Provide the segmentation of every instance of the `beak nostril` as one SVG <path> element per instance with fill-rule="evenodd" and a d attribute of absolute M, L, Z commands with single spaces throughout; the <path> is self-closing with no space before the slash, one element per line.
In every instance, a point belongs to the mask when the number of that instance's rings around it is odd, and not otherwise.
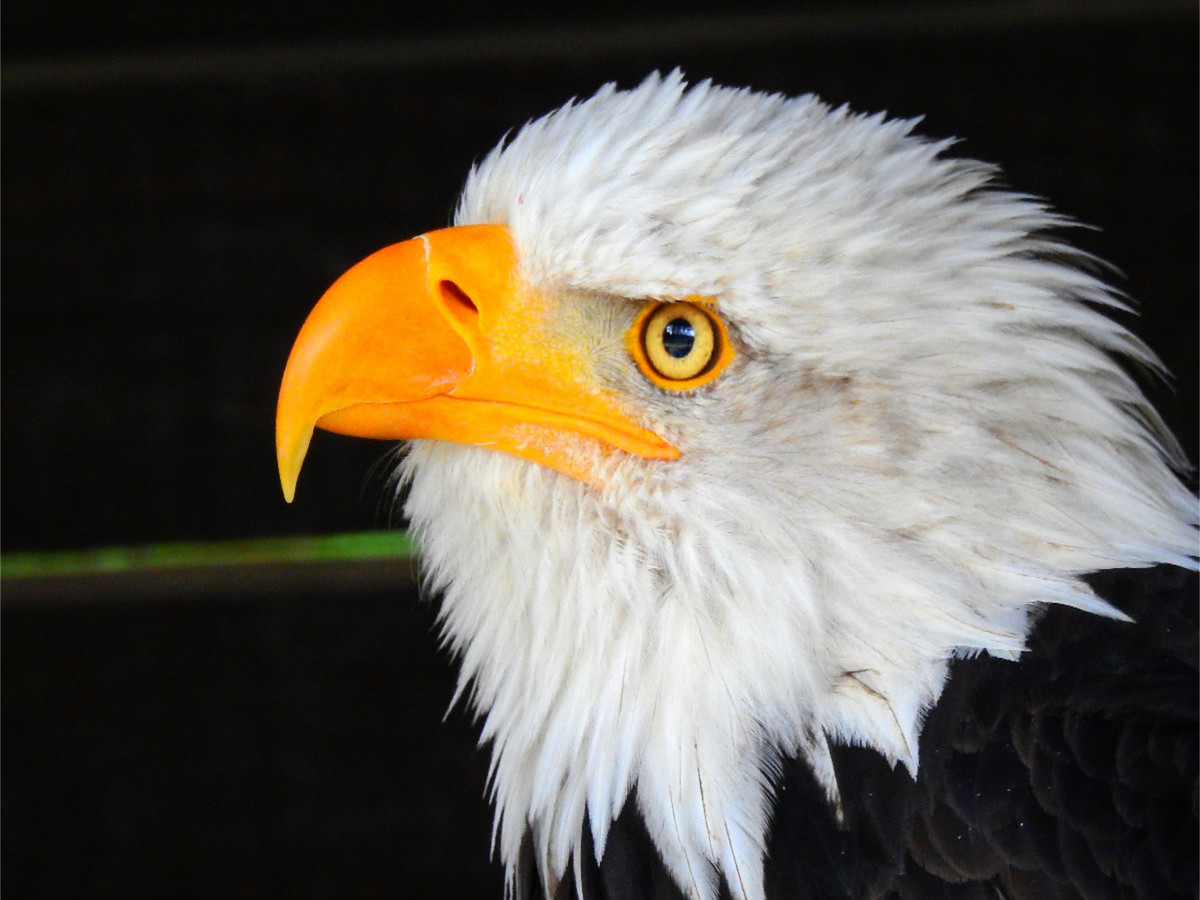
<path fill-rule="evenodd" d="M 463 323 L 472 323 L 478 318 L 478 308 L 468 294 L 455 282 L 444 278 L 438 283 L 439 292 L 443 307 L 449 312 L 452 317 Z"/>

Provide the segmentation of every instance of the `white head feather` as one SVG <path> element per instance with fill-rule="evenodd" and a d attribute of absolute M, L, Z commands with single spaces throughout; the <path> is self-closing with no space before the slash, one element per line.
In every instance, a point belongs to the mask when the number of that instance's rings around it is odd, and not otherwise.
<path fill-rule="evenodd" d="M 1183 456 L 1116 357 L 1157 369 L 1150 350 L 1095 308 L 1121 303 L 1048 229 L 1065 223 L 1036 200 L 992 188 L 990 167 L 941 155 L 948 145 L 913 137 L 913 123 L 831 109 L 812 96 L 790 99 L 685 82 L 677 73 L 623 93 L 610 87 L 528 125 L 470 173 L 456 221 L 509 225 L 527 284 L 557 302 L 586 304 L 713 296 L 740 352 L 711 386 L 670 396 L 642 379 L 630 359 L 612 359 L 606 384 L 683 453 L 676 462 L 608 458 L 599 489 L 517 458 L 470 446 L 417 441 L 401 469 L 431 581 L 443 593 L 444 640 L 461 659 L 460 688 L 484 717 L 483 737 L 492 743 L 498 850 L 512 878 L 523 834 L 530 831 L 545 883 L 557 883 L 589 826 L 599 858 L 611 823 L 631 793 L 669 868 L 690 897 L 712 898 L 720 869 L 736 897 L 759 898 L 773 774 L 781 754 L 806 756 L 835 804 L 839 795 L 826 740 L 866 744 L 915 773 L 922 717 L 939 696 L 951 657 L 981 651 L 1016 659 L 1038 606 L 1052 602 L 1119 618 L 1079 577 L 1094 570 L 1168 563 L 1193 565 L 1197 506 L 1174 473 Z"/>

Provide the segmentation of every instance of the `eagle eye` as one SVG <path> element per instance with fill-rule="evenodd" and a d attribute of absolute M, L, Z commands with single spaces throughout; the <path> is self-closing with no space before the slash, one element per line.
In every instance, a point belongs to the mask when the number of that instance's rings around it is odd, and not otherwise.
<path fill-rule="evenodd" d="M 717 376 L 733 355 L 723 324 L 707 304 L 685 300 L 669 303 L 650 302 L 641 313 L 630 332 L 630 348 L 641 372 L 659 387 L 674 390 L 687 390 L 708 382 Z"/>

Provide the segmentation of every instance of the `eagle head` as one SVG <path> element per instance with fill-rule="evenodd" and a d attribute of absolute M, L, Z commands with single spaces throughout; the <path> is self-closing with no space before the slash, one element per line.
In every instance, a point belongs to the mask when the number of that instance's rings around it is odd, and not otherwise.
<path fill-rule="evenodd" d="M 313 428 L 411 442 L 397 472 L 432 589 L 441 593 L 440 628 L 461 666 L 459 691 L 478 712 L 491 749 L 497 849 L 512 878 L 523 841 L 531 841 L 543 883 L 554 886 L 583 851 L 585 828 L 598 860 L 621 808 L 635 803 L 672 877 L 691 898 L 712 898 L 722 877 L 736 898 L 760 898 L 774 781 L 783 758 L 805 759 L 836 810 L 840 790 L 830 759 L 829 742 L 867 746 L 916 773 L 922 717 L 938 699 L 952 658 L 981 653 L 1016 659 L 1039 608 L 1053 603 L 1120 618 L 1080 577 L 1099 569 L 1185 563 L 1195 551 L 1196 504 L 1175 475 L 1183 455 L 1121 363 L 1159 368 L 1151 351 L 1103 313 L 1122 301 L 1058 235 L 1066 222 L 1037 200 L 997 188 L 993 169 L 914 134 L 914 123 L 831 108 L 812 96 L 789 98 L 686 82 L 678 72 L 623 92 L 611 86 L 529 124 L 470 171 L 452 227 L 382 250 L 345 274 L 314 309 L 293 350 L 280 394 L 277 437 L 284 490 L 290 497 Z"/>

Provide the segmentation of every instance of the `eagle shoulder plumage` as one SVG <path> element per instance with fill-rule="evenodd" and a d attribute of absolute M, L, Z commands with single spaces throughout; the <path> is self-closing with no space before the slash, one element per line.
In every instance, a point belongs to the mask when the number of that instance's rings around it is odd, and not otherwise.
<path fill-rule="evenodd" d="M 1195 893 L 1196 760 L 1194 582 L 1161 564 L 1195 570 L 1197 503 L 1180 479 L 1185 457 L 1124 365 L 1161 371 L 1153 352 L 1103 312 L 1124 302 L 1058 234 L 1067 223 L 1037 200 L 996 187 L 993 170 L 913 134 L 914 123 L 830 108 L 812 95 L 793 99 L 684 81 L 678 72 L 623 92 L 611 86 L 529 124 L 470 172 L 452 227 L 385 249 L 352 269 L 321 299 L 297 341 L 281 389 L 277 436 L 285 493 L 292 491 L 313 428 L 412 441 L 396 474 L 432 589 L 440 594 L 442 638 L 460 664 L 459 694 L 478 712 L 490 751 L 496 848 L 515 896 L 848 897 L 1103 897 L 1140 887 Z M 1175 834 L 1157 818 L 1168 808 L 1183 817 Z M 1096 591 L 1102 580 L 1134 593 Z"/>

